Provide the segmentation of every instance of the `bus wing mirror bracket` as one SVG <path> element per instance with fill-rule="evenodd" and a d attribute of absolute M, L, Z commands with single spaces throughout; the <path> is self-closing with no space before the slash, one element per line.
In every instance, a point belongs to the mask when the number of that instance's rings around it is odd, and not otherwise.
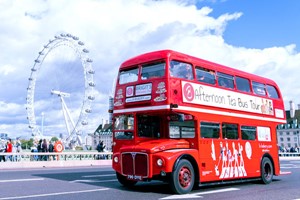
<path fill-rule="evenodd" d="M 171 103 L 170 106 L 171 111 L 173 108 L 178 108 L 178 104 L 175 104 Z"/>

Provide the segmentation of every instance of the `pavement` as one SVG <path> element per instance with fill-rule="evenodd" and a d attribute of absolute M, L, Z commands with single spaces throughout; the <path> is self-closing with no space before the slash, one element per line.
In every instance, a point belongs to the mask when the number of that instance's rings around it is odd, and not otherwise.
<path fill-rule="evenodd" d="M 59 161 L 56 160 L 52 161 L 29 161 L 9 162 L 11 161 L 5 162 L 0 162 L 0 170 L 19 169 L 39 168 L 45 168 L 64 167 L 79 167 L 98 166 L 111 166 L 112 164 L 112 160 L 66 160 L 68 161 L 61 160 Z"/>

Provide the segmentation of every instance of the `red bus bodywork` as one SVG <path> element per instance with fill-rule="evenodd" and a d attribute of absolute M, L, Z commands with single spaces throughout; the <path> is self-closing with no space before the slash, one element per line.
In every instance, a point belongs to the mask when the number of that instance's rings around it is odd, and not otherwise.
<path fill-rule="evenodd" d="M 132 185 L 139 181 L 161 180 L 170 182 L 171 187 L 175 193 L 185 193 L 190 192 L 194 184 L 210 183 L 259 178 L 265 183 L 271 182 L 273 175 L 279 175 L 279 164 L 276 131 L 276 126 L 281 123 L 286 123 L 283 100 L 279 89 L 276 83 L 269 79 L 194 57 L 171 50 L 163 50 L 144 54 L 125 61 L 121 64 L 115 90 L 113 114 L 114 118 L 113 167 L 120 182 L 125 185 Z M 214 82 L 205 82 L 197 76 L 203 71 L 207 76 L 215 77 Z M 184 65 L 192 73 L 192 77 L 188 78 L 181 76 Z M 225 88 L 220 84 L 223 79 L 234 85 Z M 177 67 L 177 75 L 172 74 L 172 64 Z M 151 78 L 146 77 L 146 72 L 152 73 Z M 249 91 L 241 87 L 250 85 Z M 153 75 L 153 71 L 161 74 L 157 76 Z M 276 95 L 272 97 L 274 90 Z"/>

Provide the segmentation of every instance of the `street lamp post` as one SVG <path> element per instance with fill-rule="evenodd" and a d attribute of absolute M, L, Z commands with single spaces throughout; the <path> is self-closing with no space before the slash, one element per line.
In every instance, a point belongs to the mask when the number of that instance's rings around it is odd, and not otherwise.
<path fill-rule="evenodd" d="M 43 137 L 44 129 L 44 112 L 41 113 L 42 118 L 41 123 L 41 134 Z"/>

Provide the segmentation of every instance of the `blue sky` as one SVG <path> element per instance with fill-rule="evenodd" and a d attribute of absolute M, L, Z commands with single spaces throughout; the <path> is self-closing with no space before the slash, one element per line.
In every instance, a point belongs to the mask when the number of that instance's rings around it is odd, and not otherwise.
<path fill-rule="evenodd" d="M 8 133 L 12 137 L 23 135 L 30 136 L 31 132 L 28 126 L 26 107 L 28 106 L 26 101 L 28 81 L 34 61 L 43 47 L 49 40 L 62 33 L 69 33 L 78 37 L 89 51 L 89 57 L 93 60 L 95 87 L 95 96 L 85 133 L 93 133 L 101 122 L 108 120 L 108 98 L 111 94 L 119 66 L 124 60 L 143 53 L 163 49 L 171 49 L 262 76 L 270 78 L 277 82 L 281 90 L 287 110 L 291 100 L 299 105 L 300 85 L 298 73 L 300 60 L 300 42 L 299 15 L 300 1 L 292 0 L 279 1 L 263 0 L 172 0 L 168 1 L 144 0 L 50 0 L 0 0 L 0 47 L 2 51 L 0 55 L 0 132 Z M 83 67 L 74 50 L 64 46 L 51 51 L 45 59 L 39 73 L 34 101 L 36 122 L 40 129 L 43 111 L 45 135 L 55 135 L 66 132 L 58 98 L 51 94 L 51 89 L 64 88 L 64 92 L 71 93 L 70 98 L 65 101 L 71 113 L 78 113 L 82 100 L 83 90 L 78 88 L 84 88 Z"/>
<path fill-rule="evenodd" d="M 229 13 L 240 12 L 244 14 L 237 20 L 229 22 L 223 36 L 225 41 L 230 44 L 236 46 L 242 46 L 248 48 L 264 48 L 276 46 L 284 46 L 292 44 L 297 44 L 297 48 L 298 52 L 300 48 L 300 19 L 300 11 L 299 13 L 300 5 L 300 1 L 290 0 L 286 0 L 282 1 L 278 0 L 227 0 L 223 1 L 202 1 L 197 4 L 198 7 L 207 6 L 211 7 L 213 10 L 209 16 L 217 17 L 225 13 Z"/>

